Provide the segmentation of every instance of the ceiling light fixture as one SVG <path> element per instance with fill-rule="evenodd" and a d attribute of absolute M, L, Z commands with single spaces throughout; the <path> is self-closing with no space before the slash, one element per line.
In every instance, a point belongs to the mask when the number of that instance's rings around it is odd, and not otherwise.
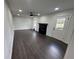
<path fill-rule="evenodd" d="M 20 16 L 20 14 L 16 14 L 19 16 Z"/>
<path fill-rule="evenodd" d="M 40 16 L 39 12 L 38 15 L 39 16 Z"/>
<path fill-rule="evenodd" d="M 19 8 L 19 12 L 22 12 L 21 8 L 20 10 Z"/>
<path fill-rule="evenodd" d="M 58 8 L 53 9 L 56 11 L 60 9 Z"/>

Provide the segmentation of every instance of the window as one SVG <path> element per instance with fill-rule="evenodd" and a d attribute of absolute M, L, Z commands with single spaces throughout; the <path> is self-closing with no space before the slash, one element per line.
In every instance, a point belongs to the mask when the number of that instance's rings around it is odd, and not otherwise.
<path fill-rule="evenodd" d="M 58 20 L 57 18 L 56 29 L 59 30 L 63 30 L 65 21 L 65 18 L 59 18 Z"/>

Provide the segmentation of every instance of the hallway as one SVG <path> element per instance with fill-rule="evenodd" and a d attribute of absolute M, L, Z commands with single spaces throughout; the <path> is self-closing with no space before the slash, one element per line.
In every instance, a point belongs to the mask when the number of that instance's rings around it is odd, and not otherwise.
<path fill-rule="evenodd" d="M 14 38 L 13 51 L 12 55 L 12 59 L 63 59 L 64 56 L 66 51 L 67 46 L 68 45 L 64 43 L 54 38 L 53 38 L 46 36 L 43 35 L 31 30 L 15 30 Z"/>

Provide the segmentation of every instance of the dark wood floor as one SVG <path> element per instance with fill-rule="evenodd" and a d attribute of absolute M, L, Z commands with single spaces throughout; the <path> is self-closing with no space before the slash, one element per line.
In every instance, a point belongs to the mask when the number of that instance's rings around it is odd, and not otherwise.
<path fill-rule="evenodd" d="M 64 56 L 66 51 L 67 46 L 68 45 L 58 40 L 57 39 L 42 35 L 38 33 L 31 30 L 17 30 L 16 32 L 15 30 L 14 41 L 13 48 L 12 59 L 63 59 Z"/>

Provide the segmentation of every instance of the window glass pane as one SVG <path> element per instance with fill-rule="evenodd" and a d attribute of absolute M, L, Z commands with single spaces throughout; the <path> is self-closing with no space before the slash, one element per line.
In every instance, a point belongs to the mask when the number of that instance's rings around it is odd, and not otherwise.
<path fill-rule="evenodd" d="M 58 20 L 57 18 L 56 29 L 61 30 L 63 30 L 65 21 L 65 18 L 59 18 Z"/>

